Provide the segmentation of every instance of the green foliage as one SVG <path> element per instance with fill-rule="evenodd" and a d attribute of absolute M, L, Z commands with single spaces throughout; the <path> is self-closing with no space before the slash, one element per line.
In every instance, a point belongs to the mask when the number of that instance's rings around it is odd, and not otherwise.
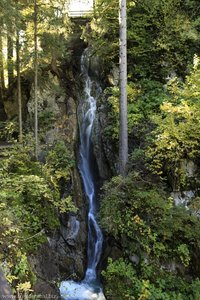
<path fill-rule="evenodd" d="M 108 260 L 108 265 L 107 270 L 102 272 L 103 277 L 106 281 L 106 287 L 105 291 L 108 300 L 116 299 L 123 300 L 127 299 L 132 300 L 132 299 L 143 300 L 184 300 L 189 299 L 194 300 L 198 300 L 199 295 L 200 291 L 200 279 L 193 280 L 192 282 L 186 282 L 184 279 L 178 278 L 169 274 L 163 278 L 156 277 L 154 282 L 144 277 L 138 275 L 136 268 L 129 262 L 121 258 L 115 261 L 111 259 Z"/>
<path fill-rule="evenodd" d="M 50 172 L 55 175 L 54 176 L 58 182 L 63 177 L 66 181 L 70 176 L 70 170 L 74 165 L 74 161 L 71 154 L 63 141 L 59 141 L 54 145 L 53 145 L 52 149 L 48 151 L 46 158 L 46 162 L 49 169 L 51 169 Z"/>
<path fill-rule="evenodd" d="M 156 113 L 160 111 L 160 106 L 164 101 L 168 99 L 169 95 L 165 92 L 161 83 L 154 81 L 147 80 L 143 80 L 138 84 L 131 82 L 127 85 L 128 107 L 128 128 L 129 134 L 132 132 L 133 128 L 141 124 L 147 123 L 151 116 Z M 107 125 L 104 129 L 104 134 L 110 138 L 114 141 L 118 140 L 119 120 L 119 87 L 110 87 L 105 90 L 105 95 L 107 98 L 106 106 L 107 108 Z"/>
<path fill-rule="evenodd" d="M 116 260 L 118 261 L 113 262 L 111 258 L 108 261 L 108 266 L 107 270 L 102 272 L 103 277 L 105 277 L 106 281 L 106 293 L 107 299 L 120 299 L 118 300 L 127 299 L 136 299 L 130 296 L 133 294 L 133 287 L 135 287 L 135 273 L 136 273 L 131 264 L 132 263 L 127 263 L 122 259 Z M 134 285 L 132 286 L 133 281 Z"/>
<path fill-rule="evenodd" d="M 177 252 L 181 260 L 181 261 L 184 265 L 185 266 L 187 267 L 189 265 L 190 259 L 190 255 L 188 247 L 186 244 L 182 244 L 178 246 Z"/>
<path fill-rule="evenodd" d="M 0 226 L 0 261 L 4 263 L 5 272 L 13 287 L 16 287 L 20 293 L 27 291 L 31 292 L 31 286 L 35 279 L 28 261 L 28 255 L 36 250 L 47 239 L 45 233 L 59 226 L 58 212 L 76 212 L 77 210 L 72 201 L 71 195 L 61 199 L 60 190 L 60 178 L 69 179 L 70 173 L 70 169 L 74 164 L 63 142 L 58 143 L 48 152 L 46 165 L 34 160 L 33 143 L 29 140 L 29 144 L 21 145 L 17 144 L 2 153 L 3 157 L 0 161 L 0 179 L 1 183 L 0 198 L 0 211 L 1 215 Z"/>
<path fill-rule="evenodd" d="M 71 30 L 71 25 L 70 20 L 68 17 L 66 8 L 64 0 L 60 0 L 56 1 L 37 1 L 38 31 L 38 38 L 40 42 L 40 49 L 38 49 L 39 65 L 41 67 L 48 66 L 54 59 L 55 67 L 57 59 L 62 59 L 65 52 L 65 40 Z M 22 43 L 21 48 L 23 55 L 21 58 L 22 64 L 23 69 L 32 68 L 33 64 L 33 55 L 30 56 L 30 48 L 33 47 L 34 19 L 33 5 L 30 3 L 24 5 L 24 3 L 20 3 L 19 9 L 21 12 L 23 24 L 19 24 L 23 29 L 24 38 L 24 42 Z"/>
<path fill-rule="evenodd" d="M 41 127 L 43 131 L 45 128 L 45 131 L 51 128 L 53 123 L 54 123 L 56 119 L 55 114 L 54 112 L 50 111 L 43 110 L 39 112 L 38 117 L 38 121 L 40 125 L 40 129 Z"/>
<path fill-rule="evenodd" d="M 95 6 L 94 17 L 87 26 L 83 28 L 83 39 L 92 45 L 94 52 L 98 54 L 102 57 L 106 59 L 106 62 L 110 65 L 111 61 L 115 60 L 119 45 L 117 35 L 118 37 L 118 2 L 115 0 L 107 1 L 96 1 Z"/>
<path fill-rule="evenodd" d="M 200 243 L 199 235 L 200 225 L 199 219 L 181 207 L 174 207 L 172 198 L 168 198 L 161 186 L 153 184 L 147 177 L 145 179 L 138 174 L 130 172 L 126 178 L 115 177 L 108 183 L 104 185 L 102 202 L 101 207 L 101 223 L 103 227 L 109 234 L 114 236 L 123 249 L 124 258 L 130 258 L 135 254 L 139 259 L 139 263 L 136 268 L 132 263 L 121 260 L 115 262 L 109 261 L 108 268 L 103 274 L 106 281 L 106 287 L 108 299 L 141 299 L 187 299 L 187 295 L 193 299 L 194 294 L 190 287 L 191 281 L 181 275 L 188 272 L 193 267 L 192 277 L 194 285 L 197 276 L 199 276 L 198 267 L 191 264 L 196 259 L 196 255 L 199 251 Z"/>
<path fill-rule="evenodd" d="M 184 159 L 195 161 L 200 158 L 200 139 L 199 135 L 200 129 L 200 122 L 199 124 L 200 116 L 199 85 L 200 71 L 197 64 L 192 73 L 187 78 L 185 83 L 179 86 L 178 81 L 173 81 L 169 87 L 171 94 L 171 99 L 161 105 L 161 114 L 159 115 L 153 116 L 153 120 L 157 125 L 156 129 L 153 132 L 153 137 L 152 142 L 147 152 L 147 156 L 151 159 L 150 166 L 151 164 L 151 169 L 161 175 L 171 173 L 181 185 L 185 185 L 185 174 L 182 173 L 181 164 Z M 198 65 L 197 56 L 196 58 L 196 62 Z"/>
<path fill-rule="evenodd" d="M 180 75 L 185 75 L 186 68 L 187 64 L 192 62 L 192 58 L 195 52 L 198 53 L 199 33 L 199 18 L 196 11 L 199 6 L 196 2 L 185 1 L 183 4 L 181 0 L 167 0 L 163 1 L 157 0 L 139 0 L 135 1 L 127 1 L 127 22 L 128 28 L 127 32 L 128 40 L 127 44 L 128 50 L 128 72 L 132 80 L 144 78 L 165 81 L 166 77 L 172 72 L 176 72 Z M 119 4 L 116 0 L 96 1 L 94 16 L 90 23 L 84 30 L 83 36 L 92 46 L 95 52 L 105 59 L 105 68 L 108 72 L 113 61 L 118 62 L 118 8 Z"/>
<path fill-rule="evenodd" d="M 57 205 L 59 209 L 60 213 L 72 212 L 76 213 L 78 209 L 77 208 L 73 203 L 72 201 L 72 197 L 70 196 L 63 198 L 59 201 Z"/>
<path fill-rule="evenodd" d="M 43 166 L 33 160 L 30 155 L 29 151 L 26 147 L 16 146 L 7 153 L 8 157 L 1 161 L 1 171 L 0 175 L 1 179 L 1 190 L 0 194 L 1 198 L 1 203 L 4 205 L 3 210 L 7 209 L 10 212 L 15 212 L 14 219 L 20 223 L 20 232 L 23 232 L 23 239 L 29 238 L 30 236 L 45 230 L 45 228 L 52 228 L 58 225 L 58 222 L 55 213 L 55 208 L 51 203 L 58 199 L 59 193 L 54 189 L 53 191 L 46 175 L 46 171 Z M 31 244 L 24 244 L 25 248 L 32 248 L 37 247 L 38 243 L 44 240 L 43 233 L 33 240 Z"/>
<path fill-rule="evenodd" d="M 43 1 L 37 0 L 37 18 L 38 40 L 40 47 L 38 47 L 38 54 L 39 70 L 38 74 L 40 79 L 43 79 L 42 69 L 48 68 L 51 63 L 56 69 L 65 55 L 67 56 L 66 43 L 66 39 L 71 31 L 71 22 L 68 16 L 68 12 L 64 0 L 50 1 L 52 0 Z M 34 58 L 34 3 L 29 1 L 15 1 L 11 0 L 5 1 L 1 0 L 0 3 L 0 12 L 1 38 L 4 38 L 7 34 L 11 39 L 11 45 L 14 46 L 16 35 L 16 31 L 20 31 L 20 36 L 19 40 L 20 44 L 20 62 L 21 72 L 28 72 L 32 74 L 31 70 L 33 70 Z M 6 56 L 6 51 L 2 51 L 5 62 L 4 67 L 10 63 Z M 12 58 L 10 62 L 13 63 Z"/>
<path fill-rule="evenodd" d="M 187 11 L 182 9 L 180 0 L 172 1 L 173 0 L 161 1 L 156 0 L 148 1 L 138 1 L 136 6 L 131 11 L 134 15 L 134 20 L 130 20 L 130 26 L 129 30 L 130 34 L 130 55 L 134 55 L 139 65 L 135 68 L 136 74 L 139 71 L 142 76 L 156 76 L 153 78 L 166 77 L 171 71 L 175 70 L 182 73 L 188 61 L 192 59 L 194 44 L 198 38 L 198 34 Z M 150 52 L 152 56 L 148 56 Z M 141 66 L 143 67 L 142 72 L 141 71 Z"/>
<path fill-rule="evenodd" d="M 16 121 L 17 120 L 13 120 L 11 121 L 1 122 L 0 127 L 1 131 L 0 129 L 0 138 L 9 142 L 11 142 L 15 141 L 13 136 L 14 132 L 16 134 L 18 131 L 18 125 Z"/>

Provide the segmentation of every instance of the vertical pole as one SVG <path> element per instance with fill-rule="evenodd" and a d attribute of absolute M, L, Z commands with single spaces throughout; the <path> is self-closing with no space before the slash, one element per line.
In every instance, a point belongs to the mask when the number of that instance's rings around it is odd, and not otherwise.
<path fill-rule="evenodd" d="M 12 38 L 14 31 L 12 27 L 13 26 L 7 26 L 7 63 L 8 81 L 8 85 L 9 89 L 11 88 L 11 84 L 12 84 L 14 79 L 13 64 L 13 38 Z"/>
<path fill-rule="evenodd" d="M 37 93 L 38 87 L 38 54 L 37 35 L 37 0 L 34 0 L 34 112 L 35 116 L 34 120 L 35 138 L 35 156 L 37 160 L 38 158 L 38 97 Z"/>
<path fill-rule="evenodd" d="M 17 88 L 18 106 L 19 124 L 19 142 L 22 143 L 23 128 L 22 127 L 22 109 L 21 92 L 21 85 L 20 68 L 20 51 L 19 34 L 19 29 L 17 29 L 17 35 L 16 46 L 17 64 Z"/>
<path fill-rule="evenodd" d="M 119 16 L 120 34 L 120 43 L 119 50 L 120 54 L 119 57 L 120 79 L 120 122 L 119 143 L 119 171 L 122 176 L 126 176 L 126 168 L 128 160 L 128 137 L 127 114 L 127 27 L 126 4 L 126 0 L 120 0 L 120 12 Z"/>
<path fill-rule="evenodd" d="M 3 54 L 3 45 L 2 36 L 0 32 L 0 99 L 2 103 L 3 101 L 4 95 L 5 85 L 4 70 Z"/>

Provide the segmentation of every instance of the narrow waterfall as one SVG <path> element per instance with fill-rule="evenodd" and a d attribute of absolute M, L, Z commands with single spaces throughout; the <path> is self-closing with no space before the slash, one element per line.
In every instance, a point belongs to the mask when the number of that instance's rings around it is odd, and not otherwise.
<path fill-rule="evenodd" d="M 81 106 L 82 114 L 82 119 L 80 123 L 80 164 L 79 166 L 84 185 L 85 192 L 88 199 L 89 206 L 88 219 L 88 264 L 85 277 L 85 281 L 90 281 L 96 279 L 96 268 L 98 263 L 99 263 L 102 247 L 103 238 L 101 230 L 95 218 L 96 214 L 95 200 L 96 200 L 95 190 L 93 177 L 92 173 L 91 158 L 92 148 L 91 137 L 94 119 L 95 119 L 96 107 L 96 101 L 92 95 L 91 95 L 93 83 L 88 74 L 88 70 L 89 58 L 86 50 L 83 55 L 81 64 L 82 66 L 82 73 L 85 78 L 85 97 L 84 102 Z"/>
<path fill-rule="evenodd" d="M 80 159 L 79 168 L 83 182 L 85 192 L 88 202 L 88 241 L 87 258 L 88 262 L 85 277 L 82 282 L 78 283 L 73 281 L 65 281 L 61 283 L 60 291 L 62 300 L 105 300 L 102 289 L 97 277 L 97 266 L 99 262 L 102 250 L 103 236 L 96 219 L 96 197 L 93 172 L 92 159 L 92 143 L 91 139 L 92 131 L 96 110 L 96 97 L 92 97 L 92 90 L 95 85 L 96 89 L 96 93 L 98 96 L 98 87 L 97 83 L 92 81 L 88 73 L 89 63 L 89 53 L 87 48 L 83 54 L 81 60 L 81 64 L 82 74 L 84 78 L 85 85 L 84 92 L 84 96 L 80 104 L 79 109 L 80 149 Z"/>

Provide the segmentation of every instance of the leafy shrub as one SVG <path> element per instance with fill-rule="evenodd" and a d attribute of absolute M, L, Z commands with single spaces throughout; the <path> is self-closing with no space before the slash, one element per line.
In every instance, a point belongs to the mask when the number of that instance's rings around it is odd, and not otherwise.
<path fill-rule="evenodd" d="M 137 84 L 130 81 L 127 87 L 128 107 L 128 130 L 130 135 L 133 129 L 133 128 L 141 124 L 147 123 L 151 116 L 156 113 L 160 111 L 160 104 L 164 102 L 168 98 L 168 94 L 164 90 L 162 84 L 158 82 L 149 80 L 144 80 Z M 107 125 L 104 130 L 105 134 L 114 141 L 118 139 L 119 131 L 119 87 L 110 87 L 105 90 L 105 94 L 107 98 L 106 106 L 107 110 Z"/>
<path fill-rule="evenodd" d="M 73 203 L 71 196 L 61 199 L 59 182 L 61 177 L 70 178 L 70 169 L 74 163 L 69 159 L 70 155 L 63 143 L 55 145 L 55 148 L 50 151 L 48 155 L 47 163 L 43 164 L 35 160 L 31 144 L 21 145 L 17 144 L 3 152 L 3 157 L 0 161 L 0 179 L 1 183 L 0 198 L 0 211 L 1 215 L 0 226 L 0 261 L 4 263 L 4 269 L 12 286 L 15 286 L 19 292 L 31 291 L 31 286 L 35 279 L 28 261 L 28 255 L 36 250 L 42 243 L 47 241 L 46 232 L 59 227 L 58 212 L 62 213 L 71 211 L 76 212 L 76 208 Z"/>
<path fill-rule="evenodd" d="M 131 263 L 121 258 L 115 261 L 109 258 L 107 270 L 102 272 L 103 277 L 106 281 L 105 291 L 108 300 L 113 300 L 117 299 L 122 300 L 128 299 L 147 300 L 188 300 L 186 299 L 194 300 L 198 300 L 200 292 L 200 280 L 196 279 L 190 282 L 188 282 L 183 278 L 175 276 L 171 274 L 165 274 L 165 277 L 161 278 L 157 277 L 152 283 L 152 280 L 148 279 L 144 276 L 139 275 L 135 267 Z"/>
<path fill-rule="evenodd" d="M 181 169 L 181 162 L 185 159 L 187 160 L 198 161 L 200 157 L 200 138 L 199 134 L 200 130 L 200 104 L 199 97 L 200 93 L 199 86 L 200 71 L 196 66 L 192 73 L 187 78 L 186 83 L 181 86 L 178 85 L 177 81 L 173 81 L 173 83 L 170 87 L 171 95 L 171 100 L 162 104 L 161 107 L 161 115 L 153 115 L 153 119 L 157 126 L 152 135 L 153 137 L 149 148 L 146 152 L 147 156 L 150 160 L 150 169 L 160 175 L 167 175 L 172 174 L 173 180 L 178 182 L 177 186 L 185 184 L 185 176 Z"/>
<path fill-rule="evenodd" d="M 198 260 L 196 256 L 200 249 L 200 241 L 199 236 L 200 224 L 199 220 L 196 216 L 192 215 L 182 207 L 174 207 L 172 198 L 168 198 L 161 185 L 151 183 L 148 177 L 144 178 L 137 174 L 130 172 L 126 178 L 115 177 L 108 183 L 104 185 L 102 202 L 101 207 L 101 224 L 108 234 L 113 235 L 120 245 L 124 254 L 123 261 L 109 262 L 107 270 L 103 273 L 106 281 L 105 284 L 109 299 L 143 299 L 185 299 L 188 294 L 193 300 L 193 291 L 190 289 L 191 279 L 194 283 L 199 274 L 199 268 L 198 264 L 194 267 L 193 262 Z M 127 261 L 133 254 L 139 256 L 139 263 L 136 268 L 132 263 Z M 190 273 L 190 277 L 186 276 Z"/>

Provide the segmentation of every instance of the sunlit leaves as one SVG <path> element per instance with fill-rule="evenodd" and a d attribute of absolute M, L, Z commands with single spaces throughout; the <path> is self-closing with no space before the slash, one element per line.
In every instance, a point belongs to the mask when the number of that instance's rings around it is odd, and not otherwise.
<path fill-rule="evenodd" d="M 66 146 L 62 142 L 57 144 L 49 151 L 46 164 L 40 163 L 33 158 L 33 146 L 29 137 L 29 144 L 18 145 L 8 148 L 0 162 L 0 176 L 1 180 L 0 201 L 0 212 L 1 216 L 0 225 L 0 252 L 2 253 L 0 260 L 7 263 L 4 270 L 9 280 L 16 288 L 19 294 L 23 294 L 32 290 L 31 286 L 35 279 L 26 256 L 33 252 L 47 239 L 45 232 L 57 228 L 59 224 L 58 213 L 75 212 L 78 210 L 73 203 L 70 195 L 61 199 L 60 190 L 60 180 L 63 178 L 68 181 L 70 174 L 70 168 L 74 165 Z"/>
<path fill-rule="evenodd" d="M 196 253 L 198 253 L 200 245 L 199 235 L 200 225 L 199 219 L 191 214 L 182 207 L 174 207 L 172 203 L 172 198 L 168 198 L 161 188 L 150 182 L 146 177 L 142 178 L 137 174 L 133 173 L 129 173 L 125 179 L 118 177 L 113 177 L 110 182 L 104 185 L 101 209 L 101 222 L 106 232 L 114 236 L 120 251 L 117 258 L 114 254 L 115 260 L 108 259 L 108 268 L 102 273 L 105 280 L 105 288 L 107 299 L 126 299 L 123 295 L 127 295 L 127 299 L 168 299 L 184 299 L 190 295 L 192 300 L 194 294 L 198 295 L 200 291 L 199 286 L 199 280 L 195 278 L 196 274 L 192 273 L 190 279 L 184 276 L 190 269 L 192 261 L 196 260 Z M 191 284 L 196 286 L 196 292 L 191 288 Z"/>
<path fill-rule="evenodd" d="M 139 0 L 137 1 L 127 1 L 127 12 L 128 16 L 127 21 L 128 26 L 127 30 L 128 40 L 127 44 L 128 56 L 128 70 L 132 80 L 136 78 L 143 78 L 147 77 L 155 80 L 164 80 L 171 72 L 176 71 L 178 74 L 185 75 L 185 70 L 187 63 L 192 61 L 192 57 L 195 50 L 198 51 L 199 32 L 198 31 L 198 19 L 195 15 L 195 11 L 192 14 L 188 13 L 188 7 L 179 0 L 169 0 L 165 1 L 155 0 Z M 118 62 L 118 38 L 119 34 L 118 17 L 118 11 L 119 3 L 115 0 L 110 1 L 97 1 L 95 8 L 94 17 L 84 30 L 83 37 L 92 45 L 94 52 L 99 54 L 106 62 L 106 67 L 113 61 Z M 195 4 L 192 10 L 195 10 Z"/>
<path fill-rule="evenodd" d="M 154 121 L 157 125 L 157 127 L 154 132 L 154 146 L 149 148 L 147 155 L 152 159 L 151 168 L 155 170 L 159 173 L 164 171 L 165 172 L 174 174 L 175 177 L 182 181 L 180 165 L 183 159 L 197 160 L 200 156 L 200 140 L 199 136 L 200 128 L 200 108 L 199 93 L 200 95 L 199 86 L 199 69 L 195 68 L 193 72 L 186 78 L 186 83 L 179 86 L 175 80 L 169 89 L 172 93 L 170 102 L 164 102 L 161 106 L 161 110 L 162 114 L 153 117 Z"/>

